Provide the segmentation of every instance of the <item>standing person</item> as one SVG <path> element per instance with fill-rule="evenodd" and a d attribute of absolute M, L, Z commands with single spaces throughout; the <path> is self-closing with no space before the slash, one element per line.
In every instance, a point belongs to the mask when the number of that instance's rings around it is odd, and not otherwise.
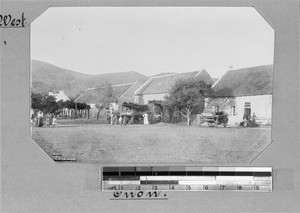
<path fill-rule="evenodd" d="M 46 126 L 48 127 L 50 123 L 50 116 L 48 112 L 46 115 Z"/>
<path fill-rule="evenodd" d="M 252 117 L 252 121 L 255 125 L 256 122 L 257 116 L 256 117 L 255 112 L 253 112 Z"/>
<path fill-rule="evenodd" d="M 177 116 L 177 112 L 174 112 L 173 117 L 173 123 L 176 124 L 177 124 L 178 121 Z"/>
<path fill-rule="evenodd" d="M 115 124 L 114 123 L 114 112 L 112 110 L 110 115 L 111 119 L 111 125 Z"/>
<path fill-rule="evenodd" d="M 144 125 L 148 125 L 149 123 L 148 118 L 148 114 L 146 113 L 143 114 L 144 120 Z"/>
<path fill-rule="evenodd" d="M 119 120 L 119 123 L 122 127 L 122 123 L 123 119 L 121 115 L 118 120 Z"/>
<path fill-rule="evenodd" d="M 124 126 L 127 125 L 128 121 L 128 116 L 126 114 L 123 118 L 123 124 Z"/>
<path fill-rule="evenodd" d="M 34 122 L 35 120 L 35 126 L 38 127 L 39 123 L 39 116 L 38 118 L 39 114 L 39 110 L 35 115 Z"/>
<path fill-rule="evenodd" d="M 33 121 L 34 121 L 33 125 L 38 126 L 38 120 L 37 113 L 34 117 Z"/>
<path fill-rule="evenodd" d="M 31 125 L 34 125 L 34 117 L 35 117 L 33 112 L 31 110 L 31 115 L 30 119 Z"/>
<path fill-rule="evenodd" d="M 43 112 L 39 111 L 38 118 L 38 127 L 42 127 L 43 125 Z"/>
<path fill-rule="evenodd" d="M 52 124 L 55 128 L 57 120 L 57 119 L 55 115 L 54 116 L 52 122 Z"/>
<path fill-rule="evenodd" d="M 244 123 L 244 127 L 247 127 L 248 125 L 248 115 L 245 113 L 243 117 Z"/>
<path fill-rule="evenodd" d="M 117 124 L 117 112 L 113 110 L 112 113 L 111 119 L 111 123 L 112 125 Z"/>

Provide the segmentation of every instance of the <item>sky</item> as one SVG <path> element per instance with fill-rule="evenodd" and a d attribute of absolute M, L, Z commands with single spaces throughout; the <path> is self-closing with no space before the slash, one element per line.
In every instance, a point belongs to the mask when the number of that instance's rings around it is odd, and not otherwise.
<path fill-rule="evenodd" d="M 234 8 L 228 7 L 83 7 L 50 8 L 33 22 L 31 24 L 31 58 L 47 62 L 60 67 L 87 74 L 98 74 L 118 72 L 135 71 L 149 76 L 165 72 L 175 72 L 180 73 L 205 69 L 213 77 L 221 77 L 231 65 L 234 69 L 263 65 L 273 64 L 274 44 L 274 31 L 257 11 L 253 8 L 239 7 Z"/>

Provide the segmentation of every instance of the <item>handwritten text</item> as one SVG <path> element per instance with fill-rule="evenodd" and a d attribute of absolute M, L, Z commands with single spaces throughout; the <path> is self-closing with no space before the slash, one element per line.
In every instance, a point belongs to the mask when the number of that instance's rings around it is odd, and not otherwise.
<path fill-rule="evenodd" d="M 24 13 L 23 12 L 20 18 L 15 18 L 10 15 L 11 14 L 5 15 L 0 14 L 0 27 L 25 27 L 26 25 L 26 19 L 24 15 Z"/>

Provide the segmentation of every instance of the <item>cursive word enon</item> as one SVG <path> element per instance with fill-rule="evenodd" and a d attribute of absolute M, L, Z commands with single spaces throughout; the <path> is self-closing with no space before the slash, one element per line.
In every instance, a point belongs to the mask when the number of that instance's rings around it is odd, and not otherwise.
<path fill-rule="evenodd" d="M 155 191 L 151 191 L 147 192 L 143 191 L 133 192 L 134 191 L 130 192 L 116 191 L 113 194 L 113 200 L 117 200 L 115 199 L 122 200 L 130 200 L 135 199 L 133 200 L 140 199 L 138 200 L 146 199 L 150 199 L 157 200 L 161 199 L 165 200 L 167 199 L 166 194 L 163 194 L 162 196 L 161 192 Z"/>

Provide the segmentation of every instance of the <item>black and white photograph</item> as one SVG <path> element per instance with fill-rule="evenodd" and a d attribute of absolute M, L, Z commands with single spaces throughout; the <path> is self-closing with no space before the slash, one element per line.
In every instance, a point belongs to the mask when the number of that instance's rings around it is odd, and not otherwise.
<path fill-rule="evenodd" d="M 0 212 L 229 212 L 299 212 L 300 179 L 299 154 L 300 146 L 299 91 L 299 32 L 300 0 L 158 0 L 49 0 L 45 1 L 19 0 L 0 0 L 0 91 L 1 97 L 0 156 Z"/>
<path fill-rule="evenodd" d="M 217 163 L 230 164 L 249 163 L 271 144 L 274 43 L 274 30 L 255 8 L 248 7 L 73 7 L 52 7 L 31 23 L 30 45 L 31 63 L 31 89 L 30 134 L 33 140 L 56 162 L 92 163 L 111 164 L 142 163 L 213 164 Z"/>

